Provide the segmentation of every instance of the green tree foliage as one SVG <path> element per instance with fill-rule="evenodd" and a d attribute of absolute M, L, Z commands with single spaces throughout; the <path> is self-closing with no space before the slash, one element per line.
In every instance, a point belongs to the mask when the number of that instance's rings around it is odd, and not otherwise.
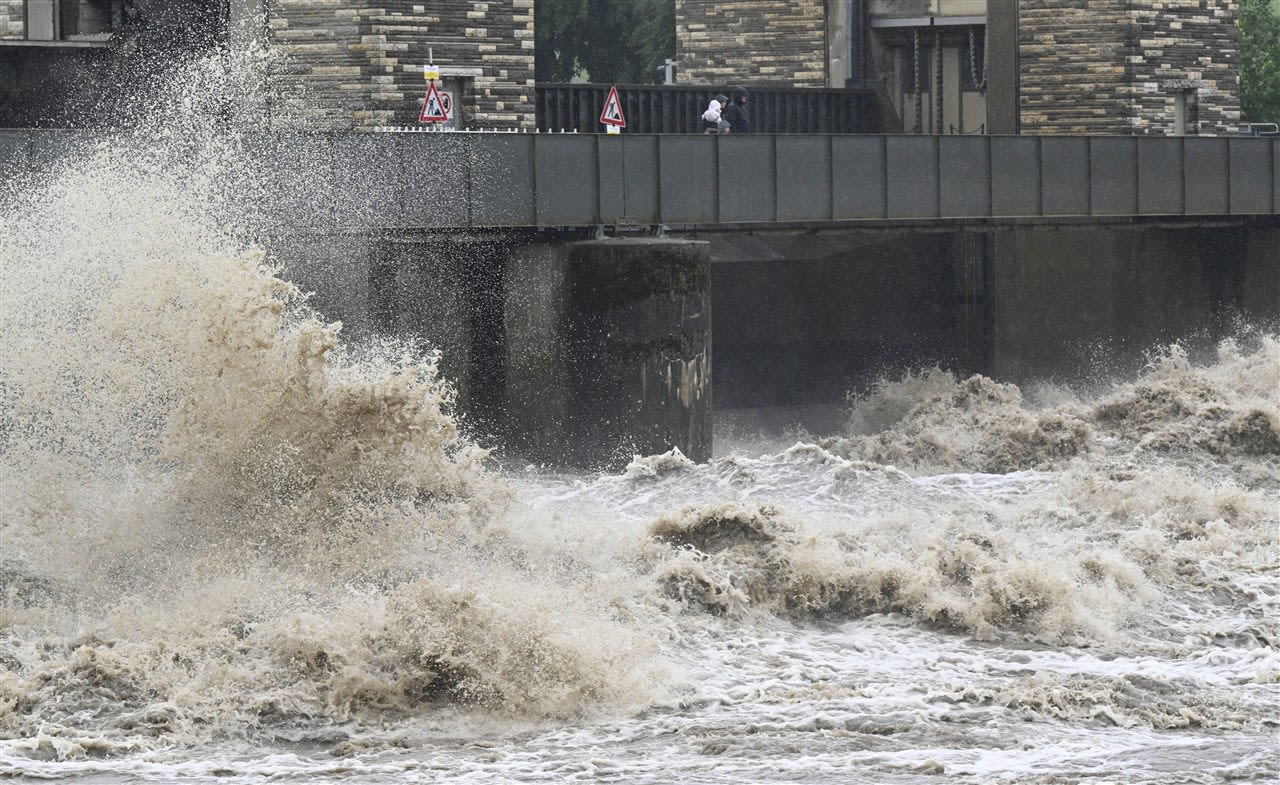
<path fill-rule="evenodd" d="M 1243 118 L 1250 122 L 1280 122 L 1280 4 L 1272 0 L 1242 0 L 1240 7 L 1240 83 Z"/>
<path fill-rule="evenodd" d="M 536 79 L 544 83 L 567 82 L 577 77 L 596 83 L 618 83 L 641 84 L 661 81 L 660 69 L 666 58 L 675 56 L 675 0 L 535 0 Z"/>

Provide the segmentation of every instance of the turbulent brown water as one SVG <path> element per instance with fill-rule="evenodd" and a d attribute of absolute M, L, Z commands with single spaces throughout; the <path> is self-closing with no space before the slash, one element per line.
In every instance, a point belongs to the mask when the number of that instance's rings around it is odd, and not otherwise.
<path fill-rule="evenodd" d="M 133 131 L 3 187 L 0 225 L 0 776 L 35 779 L 280 781 L 957 782 L 1177 782 L 1276 781 L 1280 683 L 1280 340 L 1265 331 L 1243 331 L 1204 363 L 1177 347 L 1156 348 L 1144 373 L 1085 398 L 1061 390 L 1032 397 L 1009 385 L 927 369 L 890 381 L 851 403 L 846 431 L 777 441 L 723 439 L 718 458 L 697 466 L 676 453 L 639 458 L 618 476 L 497 470 L 460 432 L 434 358 L 393 343 L 356 349 L 284 279 L 249 231 L 270 199 L 224 99 L 251 91 L 243 70 L 207 60 L 150 103 Z"/>

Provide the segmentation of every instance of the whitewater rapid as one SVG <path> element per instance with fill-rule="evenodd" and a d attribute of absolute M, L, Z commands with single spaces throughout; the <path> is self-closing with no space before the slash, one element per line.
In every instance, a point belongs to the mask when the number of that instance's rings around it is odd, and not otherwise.
<path fill-rule="evenodd" d="M 5 180 L 0 211 L 0 776 L 23 779 L 387 782 L 1022 782 L 1196 783 L 1280 780 L 1280 552 L 1280 343 L 1271 324 L 1243 330 L 1199 361 L 1183 346 L 1156 347 L 1138 377 L 1035 395 L 995 380 L 920 368 L 849 401 L 839 433 L 718 434 L 718 457 L 700 466 L 675 453 L 639 457 L 619 474 L 568 474 L 493 458 L 467 435 L 436 357 L 391 340 L 353 345 L 287 281 L 252 231 L 269 199 L 237 133 L 192 97 L 245 89 L 238 69 L 204 60 L 129 133 L 26 179 Z"/>

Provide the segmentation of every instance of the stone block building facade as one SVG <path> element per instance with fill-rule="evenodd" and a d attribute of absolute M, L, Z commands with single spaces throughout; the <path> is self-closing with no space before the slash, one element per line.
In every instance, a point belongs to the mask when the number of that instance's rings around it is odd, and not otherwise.
<path fill-rule="evenodd" d="M 1016 62 L 1017 120 L 1013 125 L 1030 134 L 1134 134 L 1179 135 L 1238 133 L 1239 124 L 1238 0 L 724 0 L 677 0 L 677 58 L 681 82 L 719 86 L 738 83 L 796 87 L 842 87 L 846 79 L 883 83 L 905 129 L 928 133 L 976 133 L 986 128 L 987 16 L 993 14 L 1013 15 L 1017 49 L 1010 61 Z"/>
<path fill-rule="evenodd" d="M 749 84 L 798 87 L 827 87 L 826 0 L 681 0 L 676 3 L 677 51 L 681 82 L 712 85 Z"/>
<path fill-rule="evenodd" d="M 276 88 L 281 105 L 272 111 L 282 121 L 319 129 L 372 129 L 380 126 L 415 125 L 427 85 L 422 72 L 429 59 L 441 69 L 441 86 L 448 90 L 456 127 L 531 128 L 534 123 L 534 0 L 457 0 L 358 2 L 334 0 L 273 0 L 264 6 L 270 48 L 284 57 Z"/>
<path fill-rule="evenodd" d="M 1020 121 L 1024 133 L 1073 134 L 1082 133 L 1180 135 L 1235 133 L 1240 124 L 1237 0 L 1077 0 L 1022 0 L 1019 4 Z"/>
<path fill-rule="evenodd" d="M 15 39 L 23 37 L 25 32 L 24 9 L 22 4 L 16 0 L 0 0 L 0 38 Z"/>
<path fill-rule="evenodd" d="M 222 0 L 216 3 L 205 0 L 0 0 L 0 124 L 61 125 L 92 114 L 83 97 L 60 106 L 34 107 L 41 95 L 55 96 L 101 77 L 117 51 L 122 61 L 139 34 L 172 39 L 168 32 L 194 26 L 206 28 L 191 39 L 240 46 L 264 43 L 274 55 L 263 104 L 272 126 L 323 130 L 366 130 L 389 125 L 416 125 L 427 86 L 422 69 L 431 60 L 440 68 L 440 86 L 447 94 L 452 126 L 512 129 L 534 127 L 534 0 Z"/>
<path fill-rule="evenodd" d="M 1239 120 L 1238 0 L 675 0 L 678 83 L 724 89 L 737 84 L 794 88 L 843 87 L 851 81 L 881 84 L 905 130 L 927 133 L 981 133 L 987 130 L 988 15 L 1013 15 L 1011 71 L 1017 97 L 999 117 L 1017 115 L 1016 122 L 999 124 L 1032 134 L 1221 134 L 1238 132 Z M 113 51 L 127 51 L 129 36 L 154 27 L 157 41 L 191 26 L 222 26 L 190 40 L 227 41 L 236 46 L 259 40 L 279 56 L 265 103 L 273 125 L 341 130 L 415 124 L 427 88 L 421 71 L 430 58 L 439 66 L 456 127 L 532 130 L 536 123 L 534 0 L 0 0 L 0 124 L 60 125 L 92 116 L 102 72 L 121 70 Z"/>

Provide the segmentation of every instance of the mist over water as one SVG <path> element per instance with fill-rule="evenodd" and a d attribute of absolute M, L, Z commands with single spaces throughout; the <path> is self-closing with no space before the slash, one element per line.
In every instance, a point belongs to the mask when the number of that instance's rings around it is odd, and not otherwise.
<path fill-rule="evenodd" d="M 252 239 L 273 198 L 238 107 L 256 105 L 262 59 L 198 61 L 170 85 L 156 85 L 126 134 L 65 156 L 38 177 L 5 185 L 0 209 L 0 774 L 36 778 L 409 781 L 833 782 L 1215 782 L 1280 778 L 1275 742 L 1280 700 L 1280 340 L 1247 329 L 1200 364 L 1179 347 L 1154 347 L 1147 370 L 1088 399 L 1064 393 L 1040 402 L 994 380 L 922 368 L 851 401 L 844 431 L 775 442 L 756 436 L 700 466 L 676 454 L 640 457 L 618 476 L 499 470 L 461 433 L 437 358 L 396 342 L 351 347 Z"/>

